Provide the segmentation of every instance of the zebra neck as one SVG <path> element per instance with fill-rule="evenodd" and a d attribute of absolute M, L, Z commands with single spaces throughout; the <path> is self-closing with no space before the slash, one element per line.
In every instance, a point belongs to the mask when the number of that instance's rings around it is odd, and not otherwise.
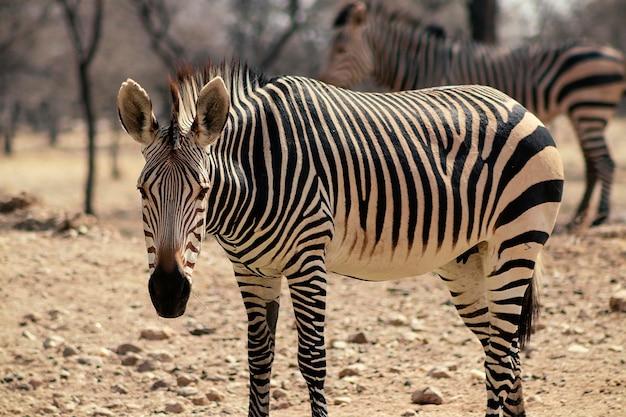
<path fill-rule="evenodd" d="M 424 27 L 414 22 L 393 20 L 381 15 L 379 18 L 374 17 L 371 21 L 369 35 L 374 54 L 374 78 L 378 83 L 395 91 L 409 90 L 443 85 L 449 68 L 452 51 L 451 42 L 444 38 L 432 36 L 424 32 Z"/>

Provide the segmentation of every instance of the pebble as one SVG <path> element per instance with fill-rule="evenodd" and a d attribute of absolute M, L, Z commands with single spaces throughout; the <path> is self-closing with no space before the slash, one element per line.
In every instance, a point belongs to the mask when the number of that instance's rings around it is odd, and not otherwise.
<path fill-rule="evenodd" d="M 120 384 L 116 384 L 111 387 L 112 391 L 121 394 L 127 394 L 128 392 L 128 390 L 124 385 Z"/>
<path fill-rule="evenodd" d="M 31 378 L 28 382 L 29 385 L 34 389 L 36 389 L 44 384 L 43 380 L 39 378 Z"/>
<path fill-rule="evenodd" d="M 173 361 L 173 357 L 169 352 L 165 351 L 157 351 L 149 354 L 148 356 L 152 359 L 159 362 L 171 362 Z"/>
<path fill-rule="evenodd" d="M 169 389 L 170 385 L 169 382 L 166 381 L 162 379 L 158 379 L 160 380 L 155 381 L 152 386 L 151 389 L 152 391 L 157 390 L 163 388 Z"/>
<path fill-rule="evenodd" d="M 343 397 L 338 397 L 334 398 L 333 403 L 335 405 L 351 404 L 351 398 L 349 397 L 341 396 Z"/>
<path fill-rule="evenodd" d="M 21 335 L 30 340 L 36 340 L 37 338 L 34 334 L 27 330 L 24 330 Z"/>
<path fill-rule="evenodd" d="M 417 390 L 412 393 L 411 398 L 411 402 L 418 404 L 433 404 L 438 405 L 443 403 L 443 399 L 442 395 L 439 391 L 434 388 L 430 387 L 426 387 Z"/>
<path fill-rule="evenodd" d="M 141 362 L 137 365 L 137 371 L 140 372 L 149 372 L 158 369 L 158 362 L 154 360 L 148 359 Z"/>
<path fill-rule="evenodd" d="M 348 342 L 358 344 L 364 344 L 368 343 L 368 340 L 366 336 L 363 332 L 359 332 L 352 335 L 348 338 Z"/>
<path fill-rule="evenodd" d="M 588 353 L 589 351 L 589 349 L 581 345 L 577 344 L 573 344 L 569 346 L 568 345 L 567 351 L 573 353 Z"/>
<path fill-rule="evenodd" d="M 106 408 L 95 406 L 94 406 L 91 411 L 90 415 L 96 417 L 104 417 L 115 416 L 115 414 L 110 410 Z"/>
<path fill-rule="evenodd" d="M 172 402 L 170 402 L 165 405 L 165 412 L 170 413 L 174 413 L 178 414 L 182 413 L 186 411 L 186 409 L 183 403 L 176 401 Z"/>
<path fill-rule="evenodd" d="M 363 364 L 359 363 L 351 365 L 349 367 L 345 368 L 339 372 L 339 378 L 343 378 L 349 376 L 359 376 L 365 371 L 367 367 Z"/>
<path fill-rule="evenodd" d="M 208 400 L 209 401 L 213 402 L 217 402 L 222 401 L 225 397 L 225 395 L 220 391 L 216 389 L 210 389 L 205 395 Z"/>
<path fill-rule="evenodd" d="M 486 379 L 486 374 L 484 371 L 476 369 L 473 369 L 469 371 L 470 378 L 481 381 L 485 381 Z"/>
<path fill-rule="evenodd" d="M 171 338 L 172 334 L 171 330 L 167 329 L 159 329 L 151 328 L 149 329 L 145 329 L 140 332 L 140 338 L 152 341 L 163 340 Z"/>
<path fill-rule="evenodd" d="M 399 415 L 402 417 L 413 417 L 417 415 L 417 413 L 413 410 L 406 410 Z"/>
<path fill-rule="evenodd" d="M 177 392 L 179 396 L 188 397 L 194 396 L 198 394 L 199 392 L 197 388 L 192 386 L 186 386 L 178 389 L 178 392 Z"/>
<path fill-rule="evenodd" d="M 178 386 L 180 387 L 184 387 L 189 385 L 198 381 L 198 379 L 195 375 L 191 374 L 181 374 L 177 376 L 176 381 Z"/>
<path fill-rule="evenodd" d="M 65 339 L 63 337 L 56 335 L 51 335 L 46 338 L 43 343 L 43 347 L 47 349 L 47 348 L 51 348 L 59 346 L 65 343 Z"/>
<path fill-rule="evenodd" d="M 617 291 L 610 297 L 609 304 L 611 311 L 616 312 L 626 312 L 626 289 L 622 289 Z"/>
<path fill-rule="evenodd" d="M 136 345 L 135 345 L 131 343 L 124 343 L 119 345 L 116 349 L 116 353 L 120 355 L 124 355 L 128 353 L 138 353 L 142 351 L 142 349 Z"/>
<path fill-rule="evenodd" d="M 288 397 L 288 395 L 286 391 L 282 389 L 278 388 L 272 390 L 272 398 L 274 398 L 276 400 L 284 399 L 284 398 Z"/>
<path fill-rule="evenodd" d="M 78 350 L 75 347 L 71 346 L 65 346 L 62 353 L 63 357 L 69 357 L 74 356 L 78 354 Z"/>
<path fill-rule="evenodd" d="M 392 315 L 386 320 L 387 325 L 388 324 L 394 326 L 403 326 L 408 324 L 409 322 L 408 318 L 403 314 L 399 313 L 397 313 Z"/>
<path fill-rule="evenodd" d="M 341 350 L 345 350 L 347 347 L 348 346 L 346 342 L 341 340 L 335 340 L 331 342 L 331 347 L 334 349 Z"/>
<path fill-rule="evenodd" d="M 190 398 L 190 399 L 193 404 L 198 406 L 207 405 L 209 402 L 205 395 L 197 395 Z"/>
<path fill-rule="evenodd" d="M 140 356 L 133 353 L 131 353 L 122 357 L 121 362 L 122 365 L 127 366 L 134 366 L 141 360 Z"/>
<path fill-rule="evenodd" d="M 447 368 L 441 367 L 435 367 L 428 372 L 427 375 L 433 378 L 438 379 L 447 378 L 451 378 L 451 376 Z"/>

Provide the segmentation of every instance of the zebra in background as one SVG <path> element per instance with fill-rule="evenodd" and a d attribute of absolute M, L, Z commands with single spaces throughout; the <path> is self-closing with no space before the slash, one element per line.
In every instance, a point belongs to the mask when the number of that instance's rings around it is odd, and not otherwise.
<path fill-rule="evenodd" d="M 296 320 L 299 368 L 307 384 L 313 416 L 327 416 L 324 388 L 326 365 L 324 330 L 328 272 L 374 281 L 416 276 L 436 269 L 446 284 L 460 316 L 482 344 L 486 358 L 487 416 L 524 416 L 519 350 L 530 335 L 532 319 L 537 307 L 535 286 L 539 255 L 552 230 L 559 210 L 563 183 L 562 163 L 552 138 L 540 121 L 511 98 L 490 87 L 469 86 L 383 94 L 352 92 L 306 78 L 286 76 L 269 79 L 239 63 L 207 64 L 203 69 L 181 68 L 170 82 L 173 104 L 169 127 L 157 123 L 148 93 L 129 78 L 120 88 L 117 105 L 123 127 L 141 146 L 146 162 L 137 182 L 143 203 L 143 220 L 150 275 L 148 289 L 158 315 L 171 318 L 183 315 L 190 293 L 192 274 L 205 234 L 214 236 L 232 263 L 248 317 L 248 351 L 250 378 L 249 416 L 267 416 L 282 275 L 287 280 Z"/>
<path fill-rule="evenodd" d="M 328 62 L 318 77 L 322 81 L 344 87 L 354 86 L 370 74 L 380 84 L 396 91 L 443 85 L 464 84 L 479 84 L 492 86 L 514 98 L 546 123 L 561 114 L 566 114 L 572 123 L 583 151 L 586 171 L 586 188 L 573 218 L 567 226 L 570 231 L 583 230 L 589 223 L 593 226 L 603 223 L 609 216 L 611 191 L 615 166 L 605 139 L 605 127 L 614 114 L 626 88 L 624 55 L 614 49 L 584 41 L 573 41 L 527 45 L 515 49 L 485 45 L 468 41 L 459 41 L 446 38 L 442 29 L 436 26 L 423 24 L 400 11 L 391 11 L 381 2 L 368 2 L 356 1 L 344 7 L 338 14 L 334 23 L 335 33 L 330 49 Z M 590 213 L 590 203 L 596 184 L 602 184 L 596 214 Z"/>

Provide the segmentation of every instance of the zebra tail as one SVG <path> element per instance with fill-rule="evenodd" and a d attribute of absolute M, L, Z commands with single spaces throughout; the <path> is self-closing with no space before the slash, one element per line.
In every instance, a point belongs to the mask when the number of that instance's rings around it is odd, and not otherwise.
<path fill-rule="evenodd" d="M 536 260 L 532 278 L 530 284 L 527 289 L 523 300 L 520 325 L 519 326 L 519 337 L 520 349 L 522 349 L 529 343 L 532 332 L 533 334 L 535 324 L 539 318 L 539 304 L 538 283 L 541 278 L 543 269 L 541 255 L 540 253 Z"/>

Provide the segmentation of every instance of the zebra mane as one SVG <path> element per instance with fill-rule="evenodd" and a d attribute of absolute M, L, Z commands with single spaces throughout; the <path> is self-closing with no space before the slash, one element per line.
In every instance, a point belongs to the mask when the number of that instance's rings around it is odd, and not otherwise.
<path fill-rule="evenodd" d="M 256 88 L 264 86 L 269 81 L 262 73 L 251 69 L 244 63 L 234 59 L 229 63 L 224 60 L 215 65 L 210 59 L 201 67 L 195 67 L 185 63 L 177 68 L 174 76 L 168 76 L 169 85 L 172 99 L 172 104 L 170 128 L 171 147 L 178 147 L 180 138 L 188 133 L 196 116 L 196 104 L 199 92 L 207 82 L 218 76 L 223 79 L 232 102 L 243 95 L 247 95 Z"/>
<path fill-rule="evenodd" d="M 374 0 L 372 1 L 361 1 L 366 6 L 369 13 L 373 19 L 384 21 L 391 25 L 405 25 L 411 28 L 421 28 L 426 32 L 436 37 L 445 37 L 445 29 L 441 26 L 437 24 L 431 23 L 426 24 L 410 10 L 405 7 L 398 7 L 392 10 L 388 7 L 386 2 L 381 0 Z M 348 22 L 350 14 L 356 5 L 356 2 L 351 2 L 344 6 L 339 12 L 334 20 L 333 27 L 338 28 L 345 26 Z"/>

